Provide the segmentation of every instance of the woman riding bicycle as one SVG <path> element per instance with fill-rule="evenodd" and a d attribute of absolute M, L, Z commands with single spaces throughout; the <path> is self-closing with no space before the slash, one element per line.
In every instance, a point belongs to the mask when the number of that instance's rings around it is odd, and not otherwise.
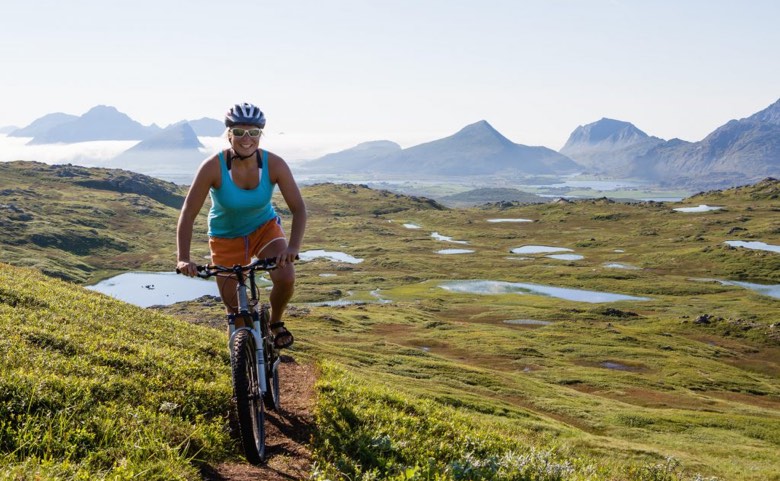
<path fill-rule="evenodd" d="M 259 147 L 259 141 L 266 121 L 263 112 L 252 103 L 235 104 L 224 116 L 230 147 L 207 159 L 200 165 L 183 205 L 177 227 L 177 269 L 183 274 L 191 277 L 197 275 L 196 265 L 189 257 L 194 222 L 205 201 L 206 195 L 210 194 L 212 204 L 208 219 L 209 246 L 212 264 L 227 266 L 248 264 L 253 256 L 260 258 L 276 257 L 278 267 L 269 273 L 273 284 L 270 296 L 271 312 L 270 326 L 274 334 L 274 342 L 277 348 L 291 347 L 294 339 L 281 320 L 284 310 L 294 291 L 295 274 L 293 262 L 300 250 L 307 218 L 306 207 L 290 169 L 282 158 Z M 292 215 L 292 225 L 289 244 L 271 202 L 273 191 L 277 185 Z M 218 287 L 229 316 L 236 313 L 236 282 L 233 278 L 217 277 Z"/>

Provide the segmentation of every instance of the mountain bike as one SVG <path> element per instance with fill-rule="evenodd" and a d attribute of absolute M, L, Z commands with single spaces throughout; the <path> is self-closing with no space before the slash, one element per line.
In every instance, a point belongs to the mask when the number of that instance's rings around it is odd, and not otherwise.
<path fill-rule="evenodd" d="M 229 276 L 237 280 L 237 313 L 228 315 L 230 352 L 233 388 L 240 436 L 246 459 L 253 464 L 262 464 L 266 458 L 265 431 L 265 409 L 278 410 L 280 406 L 279 379 L 278 367 L 280 362 L 280 355 L 274 344 L 274 336 L 269 325 L 270 316 L 268 303 L 258 303 L 258 290 L 254 273 L 259 270 L 270 271 L 276 268 L 276 258 L 256 259 L 248 265 L 228 267 L 216 265 L 197 266 L 198 276 L 205 279 L 214 276 Z M 243 325 L 236 328 L 237 320 Z"/>

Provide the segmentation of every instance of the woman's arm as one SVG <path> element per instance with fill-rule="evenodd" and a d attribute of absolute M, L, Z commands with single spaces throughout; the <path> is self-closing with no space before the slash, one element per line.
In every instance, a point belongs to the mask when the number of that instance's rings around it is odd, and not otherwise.
<path fill-rule="evenodd" d="M 181 210 L 177 226 L 177 269 L 183 274 L 191 277 L 197 275 L 196 264 L 190 261 L 190 251 L 194 222 L 204 203 L 209 190 L 216 182 L 215 169 L 219 172 L 219 162 L 216 156 L 204 161 L 200 166 L 191 185 Z"/>
<path fill-rule="evenodd" d="M 281 193 L 288 207 L 292 214 L 292 225 L 287 250 L 280 257 L 277 261 L 282 268 L 286 262 L 293 262 L 300 251 L 304 235 L 307 219 L 307 213 L 305 204 L 297 184 L 287 163 L 282 159 L 274 154 L 269 154 L 269 173 L 272 182 L 278 185 Z"/>

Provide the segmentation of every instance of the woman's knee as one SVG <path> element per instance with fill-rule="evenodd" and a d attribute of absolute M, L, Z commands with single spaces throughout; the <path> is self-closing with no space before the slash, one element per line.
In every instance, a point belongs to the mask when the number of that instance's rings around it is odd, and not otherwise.
<path fill-rule="evenodd" d="M 288 290 L 294 289 L 295 281 L 295 271 L 291 269 L 276 273 L 276 275 L 272 276 L 272 281 L 275 288 L 279 288 L 283 289 Z"/>

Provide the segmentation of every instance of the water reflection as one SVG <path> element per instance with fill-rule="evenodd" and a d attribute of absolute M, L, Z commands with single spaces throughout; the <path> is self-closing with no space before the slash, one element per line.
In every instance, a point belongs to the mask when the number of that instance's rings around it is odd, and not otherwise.
<path fill-rule="evenodd" d="M 750 249 L 767 251 L 776 252 L 780 253 L 780 245 L 775 245 L 767 244 L 763 242 L 753 241 L 739 241 L 731 240 L 729 241 L 725 241 L 725 243 L 733 247 L 742 247 Z"/>
<path fill-rule="evenodd" d="M 532 222 L 534 221 L 530 219 L 516 218 L 495 218 L 491 219 L 487 219 L 487 222 L 492 223 L 505 223 L 509 222 L 514 223 L 521 223 Z"/>
<path fill-rule="evenodd" d="M 489 295 L 506 294 L 531 294 L 549 296 L 572 301 L 592 303 L 599 303 L 623 301 L 627 300 L 636 301 L 646 301 L 650 298 L 595 291 L 556 287 L 525 283 L 516 283 L 500 281 L 473 280 L 447 282 L 439 285 L 442 288 L 452 292 Z"/>
<path fill-rule="evenodd" d="M 549 321 L 536 320 L 532 319 L 518 319 L 514 320 L 506 320 L 502 322 L 513 325 L 534 326 L 545 326 L 553 323 Z"/>
<path fill-rule="evenodd" d="M 345 253 L 336 251 L 314 250 L 299 253 L 301 260 L 308 261 L 318 258 L 326 258 L 326 259 L 338 262 L 343 262 L 353 264 L 361 263 L 364 259 L 354 257 Z"/>
<path fill-rule="evenodd" d="M 641 269 L 638 267 L 626 264 L 618 263 L 607 263 L 603 266 L 607 268 L 625 269 L 632 270 L 636 270 Z"/>
<path fill-rule="evenodd" d="M 216 283 L 212 281 L 195 278 L 191 278 L 170 272 L 129 272 L 104 280 L 93 286 L 87 286 L 87 289 L 93 290 L 141 307 L 148 307 L 154 305 L 168 305 L 178 302 L 195 299 L 204 295 L 219 295 Z"/>
<path fill-rule="evenodd" d="M 442 250 L 436 251 L 437 254 L 450 255 L 463 254 L 467 254 L 475 252 L 474 250 L 466 249 L 444 249 Z"/>
<path fill-rule="evenodd" d="M 715 211 L 723 209 L 723 207 L 715 206 L 709 206 L 705 204 L 702 204 L 696 207 L 692 207 L 674 208 L 673 210 L 675 211 L 689 213 L 695 213 L 702 212 Z"/>
<path fill-rule="evenodd" d="M 575 254 L 553 254 L 555 255 L 550 255 L 544 257 L 560 260 L 573 261 L 581 260 L 584 259 L 584 256 Z"/>
<path fill-rule="evenodd" d="M 568 248 L 547 246 L 535 245 L 528 245 L 512 249 L 511 252 L 517 254 L 535 254 L 542 253 L 565 252 L 572 252 L 573 250 Z"/>
<path fill-rule="evenodd" d="M 765 295 L 775 298 L 780 299 L 780 284 L 774 285 L 768 285 L 739 281 L 727 281 L 721 280 L 717 281 L 724 285 L 728 285 L 737 286 L 745 288 L 750 289 L 759 293 Z"/>
<path fill-rule="evenodd" d="M 433 232 L 430 236 L 437 240 L 442 241 L 459 244 L 468 244 L 468 242 L 467 241 L 459 240 L 453 240 L 453 238 L 448 236 L 441 235 L 437 232 Z"/>

